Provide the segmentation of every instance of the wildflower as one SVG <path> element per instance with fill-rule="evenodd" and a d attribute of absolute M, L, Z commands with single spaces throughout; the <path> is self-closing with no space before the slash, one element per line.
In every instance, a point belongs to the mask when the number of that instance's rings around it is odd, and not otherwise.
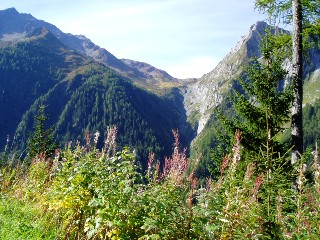
<path fill-rule="evenodd" d="M 220 171 L 222 175 L 224 171 L 227 167 L 230 160 L 230 156 L 228 155 L 224 157 L 220 167 Z"/>
<path fill-rule="evenodd" d="M 155 167 L 155 174 L 154 179 L 156 179 L 159 175 L 160 167 L 160 163 L 158 160 Z"/>
<path fill-rule="evenodd" d="M 240 143 L 242 139 L 241 134 L 242 133 L 238 130 L 236 130 L 235 136 L 235 140 L 236 140 L 235 144 L 233 148 L 234 153 L 233 158 L 233 164 L 237 164 L 237 163 L 240 159 Z"/>
<path fill-rule="evenodd" d="M 150 176 L 150 174 L 152 166 L 154 161 L 155 156 L 156 155 L 152 152 L 149 153 L 148 166 L 148 173 L 147 174 L 149 178 Z"/>
<path fill-rule="evenodd" d="M 209 178 L 207 178 L 206 181 L 206 192 L 209 192 L 211 189 L 213 181 L 211 177 Z"/>
<path fill-rule="evenodd" d="M 98 130 L 94 135 L 94 144 L 96 147 L 99 137 L 100 137 L 100 133 Z"/>
<path fill-rule="evenodd" d="M 245 181 L 248 181 L 251 177 L 256 167 L 256 164 L 255 163 L 251 163 L 247 165 L 245 176 Z"/>
<path fill-rule="evenodd" d="M 177 131 L 172 130 L 175 140 L 174 147 L 174 151 L 171 157 L 171 158 L 166 157 L 165 160 L 164 166 L 163 177 L 171 178 L 177 182 L 177 183 L 181 181 L 188 167 L 188 160 L 185 148 L 182 152 L 180 152 L 179 147 L 180 146 L 179 137 L 178 131 Z"/>
<path fill-rule="evenodd" d="M 258 191 L 263 183 L 263 179 L 264 175 L 263 173 L 261 174 L 257 177 L 257 178 L 255 182 L 254 187 L 250 192 L 252 199 L 251 197 L 251 201 L 252 201 L 256 200 Z"/>
<path fill-rule="evenodd" d="M 260 174 L 257 178 L 255 184 L 255 188 L 254 189 L 256 193 L 260 188 L 263 183 L 263 179 L 264 175 L 262 174 Z"/>
<path fill-rule="evenodd" d="M 149 153 L 148 165 L 148 169 L 151 169 L 154 161 L 155 156 L 156 155 L 152 152 Z"/>
<path fill-rule="evenodd" d="M 109 127 L 107 131 L 105 142 L 103 150 L 103 152 L 107 154 L 109 157 L 111 152 L 115 153 L 116 151 L 116 137 L 118 130 L 119 129 L 115 126 L 111 126 L 113 127 Z"/>

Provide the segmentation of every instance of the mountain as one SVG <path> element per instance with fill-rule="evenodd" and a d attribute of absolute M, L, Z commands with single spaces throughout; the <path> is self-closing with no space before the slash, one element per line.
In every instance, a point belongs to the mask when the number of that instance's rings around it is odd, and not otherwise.
<path fill-rule="evenodd" d="M 67 47 L 52 33 L 46 28 L 41 27 L 32 29 L 18 38 L 6 37 L 15 31 L 5 34 L 3 29 L 0 43 L 0 130 L 0 141 L 2 146 L 5 145 L 7 134 L 21 150 L 25 149 L 27 139 L 34 123 L 34 116 L 37 112 L 40 104 L 46 105 L 46 111 L 50 117 L 49 125 L 54 125 L 54 136 L 62 143 L 79 140 L 84 142 L 84 133 L 87 129 L 92 135 L 96 131 L 100 132 L 102 137 L 98 145 L 102 147 L 104 134 L 108 126 L 116 125 L 118 129 L 118 143 L 120 147 L 129 146 L 137 151 L 137 161 L 145 168 L 149 152 L 155 152 L 161 160 L 171 152 L 173 139 L 171 129 L 181 129 L 181 142 L 187 145 L 190 138 L 186 132 L 192 133 L 192 129 L 188 127 L 183 106 L 183 98 L 179 90 L 172 88 L 160 96 L 135 86 L 132 80 L 121 75 L 103 64 L 80 52 Z"/>
<path fill-rule="evenodd" d="M 52 24 L 36 19 L 32 15 L 19 13 L 14 7 L 0 12 L 0 147 L 6 143 L 6 135 L 15 136 L 15 142 L 23 149 L 34 122 L 33 117 L 41 103 L 45 104 L 50 117 L 49 124 L 55 126 L 54 135 L 62 142 L 80 140 L 84 141 L 84 131 L 88 129 L 92 133 L 99 130 L 102 136 L 108 126 L 117 125 L 119 129 L 118 136 L 119 145 L 135 148 L 138 153 L 138 161 L 145 167 L 149 152 L 154 151 L 160 156 L 169 155 L 172 149 L 172 129 L 179 129 L 182 145 L 190 147 L 192 156 L 197 157 L 201 155 L 204 160 L 201 171 L 205 172 L 210 160 L 211 149 L 216 147 L 216 131 L 218 127 L 214 112 L 219 108 L 229 111 L 229 105 L 224 101 L 231 90 L 239 87 L 237 80 L 244 72 L 245 66 L 250 63 L 252 57 L 260 57 L 259 46 L 261 38 L 269 26 L 263 22 L 258 22 L 251 27 L 249 31 L 214 69 L 199 79 L 176 79 L 164 71 L 145 63 L 133 60 L 117 58 L 105 49 L 96 45 L 84 36 L 64 33 Z M 304 102 L 314 104 L 319 95 L 320 87 L 320 53 L 318 48 L 310 50 L 305 66 L 304 77 Z M 285 31 L 278 28 L 270 28 L 274 31 Z M 104 145 L 102 138 L 98 146 Z"/>
<path fill-rule="evenodd" d="M 155 79 L 159 80 L 158 75 L 151 74 L 145 71 L 128 60 L 122 60 L 117 58 L 105 49 L 96 45 L 89 39 L 82 35 L 73 35 L 69 33 L 64 33 L 55 26 L 42 20 L 38 20 L 29 14 L 20 13 L 14 8 L 10 8 L 5 10 L 0 11 L 0 33 L 1 39 L 5 41 L 12 40 L 18 40 L 26 36 L 25 34 L 37 28 L 46 28 L 62 43 L 68 48 L 73 49 L 90 57 L 99 62 L 101 62 L 122 75 L 134 80 L 139 79 L 140 81 L 140 85 L 144 86 L 142 80 L 150 80 Z M 161 75 L 159 75 L 163 81 L 175 83 L 177 81 L 173 77 L 166 73 Z M 156 71 L 164 73 L 164 71 L 152 67 L 154 72 Z"/>
<path fill-rule="evenodd" d="M 209 162 L 211 157 L 211 150 L 217 146 L 217 130 L 219 126 L 216 116 L 216 109 L 222 109 L 227 113 L 230 107 L 227 102 L 224 101 L 229 92 L 236 88 L 239 89 L 238 79 L 243 75 L 245 67 L 248 65 L 253 57 L 261 58 L 261 54 L 259 50 L 259 45 L 261 41 L 261 37 L 264 36 L 267 29 L 273 32 L 281 32 L 285 34 L 291 33 L 277 27 L 272 27 L 264 22 L 258 22 L 251 26 L 247 34 L 243 36 L 233 49 L 226 55 L 212 71 L 202 76 L 199 80 L 194 83 L 189 85 L 184 95 L 184 102 L 188 120 L 192 126 L 196 129 L 197 133 L 196 137 L 193 141 L 191 147 L 191 154 L 195 157 L 201 155 L 204 161 Z M 304 104 L 310 103 L 313 104 L 319 99 L 320 85 L 320 50 L 317 48 L 310 50 L 305 60 L 303 77 L 304 79 Z M 289 58 L 284 65 L 290 73 L 290 62 Z"/>
<path fill-rule="evenodd" d="M 195 83 L 189 87 L 185 95 L 185 105 L 188 117 L 190 122 L 196 125 L 198 135 L 201 133 L 209 119 L 213 109 L 220 104 L 224 97 L 229 91 L 232 86 L 232 81 L 238 78 L 244 70 L 244 68 L 249 62 L 252 57 L 260 57 L 259 47 L 260 37 L 263 36 L 268 26 L 265 22 L 258 22 L 252 26 L 249 31 L 226 56 L 212 71 L 204 75 Z"/>
<path fill-rule="evenodd" d="M 127 65 L 136 69 L 143 73 L 151 79 L 154 78 L 158 79 L 162 79 L 165 81 L 175 81 L 178 79 L 176 79 L 171 76 L 166 72 L 163 70 L 158 69 L 154 67 L 149 64 L 137 61 L 126 59 L 122 59 L 123 62 L 127 64 Z"/>
<path fill-rule="evenodd" d="M 0 137 L 2 143 L 4 138 L 8 133 L 12 136 L 23 115 L 39 96 L 46 93 L 55 85 L 69 74 L 72 70 L 89 63 L 91 60 L 73 51 L 65 49 L 63 45 L 55 36 L 45 29 L 30 32 L 25 41 L 20 41 L 12 45 L 7 42 L 7 46 L 0 49 L 0 90 L 1 94 L 0 99 L 1 116 L 0 125 L 1 132 Z"/>
<path fill-rule="evenodd" d="M 234 87 L 234 80 L 238 80 L 244 70 L 244 67 L 248 65 L 250 61 L 253 57 L 260 57 L 259 45 L 261 40 L 261 37 L 265 35 L 265 31 L 271 27 L 266 22 L 257 22 L 256 24 L 252 25 L 249 31 L 226 56 L 212 71 L 204 75 L 197 81 L 193 84 L 190 84 L 184 96 L 185 98 L 185 106 L 188 118 L 188 119 L 197 129 L 197 136 L 204 130 L 205 126 L 208 121 L 213 110 L 220 104 L 232 87 Z M 312 49 L 308 55 L 310 57 L 306 60 L 304 69 L 305 93 L 305 102 L 313 101 L 317 97 L 312 86 L 318 83 L 319 73 L 320 69 L 319 58 L 320 58 L 319 49 Z M 270 30 L 290 34 L 289 32 L 279 28 L 272 28 Z"/>

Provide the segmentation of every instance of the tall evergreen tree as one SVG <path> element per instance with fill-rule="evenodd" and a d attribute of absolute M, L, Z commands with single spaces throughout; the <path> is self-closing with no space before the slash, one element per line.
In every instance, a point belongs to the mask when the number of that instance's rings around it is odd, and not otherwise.
<path fill-rule="evenodd" d="M 277 38 L 269 34 L 262 40 L 261 47 L 262 59 L 255 59 L 248 68 L 245 75 L 240 82 L 243 90 L 235 91 L 233 98 L 233 106 L 236 116 L 231 120 L 225 117 L 220 116 L 224 121 L 222 122 L 228 131 L 230 136 L 236 132 L 236 141 L 233 147 L 234 156 L 233 162 L 239 161 L 238 172 L 235 176 L 239 179 L 245 178 L 252 173 L 257 176 L 257 182 L 263 183 L 259 188 L 259 203 L 263 206 L 260 213 L 261 227 L 263 234 L 269 239 L 277 239 L 281 234 L 279 223 L 275 220 L 278 212 L 277 205 L 278 207 L 277 197 L 291 187 L 292 173 L 292 167 L 287 150 L 288 147 L 286 143 L 280 141 L 280 136 L 284 128 L 285 123 L 290 119 L 290 110 L 292 99 L 292 90 L 291 85 L 286 84 L 287 71 L 282 67 L 283 57 L 283 49 L 278 45 Z M 239 141 L 242 145 L 242 153 L 240 154 Z M 223 162 L 221 169 L 225 168 L 226 164 Z M 241 155 L 242 161 L 239 160 Z"/>
<path fill-rule="evenodd" d="M 48 115 L 46 115 L 45 110 L 45 105 L 40 105 L 38 113 L 34 118 L 35 118 L 34 130 L 32 134 L 30 134 L 30 135 L 27 142 L 27 158 L 30 160 L 37 156 L 37 155 L 41 154 L 46 157 L 51 157 L 58 146 L 58 144 L 54 141 L 53 134 L 53 127 L 50 127 L 46 129 L 46 122 L 48 119 Z"/>
<path fill-rule="evenodd" d="M 233 106 L 236 115 L 233 119 L 229 119 L 220 115 L 223 124 L 231 136 L 239 129 L 242 134 L 242 143 L 246 152 L 254 156 L 267 146 L 273 149 L 274 154 L 284 154 L 286 147 L 278 140 L 278 136 L 283 130 L 283 126 L 289 119 L 290 108 L 292 97 L 292 91 L 290 86 L 284 86 L 285 80 L 287 73 L 282 66 L 283 56 L 277 47 L 276 38 L 269 34 L 263 39 L 261 44 L 262 60 L 256 59 L 253 62 L 248 68 L 244 77 L 239 81 L 244 92 L 239 91 L 235 91 L 232 97 Z"/>
<path fill-rule="evenodd" d="M 309 37 L 315 37 L 318 41 L 320 29 L 319 25 L 320 15 L 320 4 L 319 0 L 256 0 L 256 4 L 257 8 L 266 12 L 274 20 L 281 19 L 285 23 L 292 23 L 292 72 L 293 94 L 293 100 L 291 116 L 292 143 L 293 147 L 291 159 L 291 162 L 294 163 L 298 160 L 303 152 L 303 134 L 302 111 L 303 88 L 302 79 L 303 61 L 302 57 L 303 49 L 303 43 L 308 44 L 312 38 Z"/>

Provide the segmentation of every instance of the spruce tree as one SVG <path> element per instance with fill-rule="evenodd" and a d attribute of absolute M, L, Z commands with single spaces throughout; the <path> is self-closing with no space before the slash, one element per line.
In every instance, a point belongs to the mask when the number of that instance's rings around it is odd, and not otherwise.
<path fill-rule="evenodd" d="M 223 125 L 229 134 L 229 136 L 233 136 L 237 129 L 242 133 L 242 144 L 246 153 L 250 155 L 255 156 L 268 145 L 270 149 L 272 148 L 273 154 L 284 154 L 287 146 L 279 141 L 279 135 L 283 132 L 285 123 L 289 121 L 290 110 L 292 98 L 292 90 L 290 85 L 284 86 L 285 80 L 287 76 L 287 72 L 282 66 L 283 57 L 282 50 L 278 48 L 276 37 L 268 33 L 261 41 L 261 46 L 262 59 L 254 59 L 247 69 L 245 74 L 240 80 L 241 89 L 233 91 L 231 98 L 235 115 L 232 119 L 224 117 L 221 113 L 219 117 Z"/>
<path fill-rule="evenodd" d="M 303 153 L 303 133 L 302 110 L 303 88 L 302 76 L 303 70 L 303 54 L 309 47 L 319 43 L 320 29 L 319 20 L 320 22 L 320 4 L 319 0 L 256 0 L 256 7 L 268 14 L 271 20 L 277 22 L 280 20 L 286 24 L 292 24 L 292 55 L 291 53 L 292 63 L 291 67 L 292 73 L 293 93 L 293 97 L 291 117 L 291 133 L 293 149 L 292 148 L 291 162 L 293 163 L 297 162 L 300 157 Z"/>
<path fill-rule="evenodd" d="M 46 121 L 49 119 L 45 112 L 46 105 L 40 105 L 39 107 L 38 114 L 33 118 L 35 118 L 35 122 L 33 131 L 30 135 L 27 142 L 27 160 L 31 160 L 35 157 L 41 154 L 45 157 L 51 157 L 58 146 L 58 144 L 54 141 L 53 134 L 53 127 L 50 127 L 46 129 Z"/>
<path fill-rule="evenodd" d="M 281 227 L 276 218 L 277 215 L 278 197 L 284 196 L 286 191 L 291 188 L 293 179 L 293 170 L 288 152 L 290 145 L 280 141 L 280 137 L 284 129 L 284 125 L 289 122 L 290 116 L 290 109 L 293 95 L 291 85 L 284 84 L 287 76 L 287 72 L 282 66 L 284 56 L 284 52 L 280 45 L 278 45 L 277 38 L 268 33 L 262 40 L 261 47 L 262 58 L 253 60 L 242 79 L 240 80 L 241 90 L 235 91 L 233 97 L 233 107 L 235 114 L 234 119 L 229 119 L 220 115 L 220 119 L 223 119 L 223 124 L 231 136 L 236 132 L 238 136 L 241 135 L 242 150 L 241 154 L 234 149 L 234 155 L 241 156 L 237 173 L 235 177 L 242 180 L 251 170 L 260 182 L 258 200 L 262 206 L 260 214 L 261 222 L 260 222 L 263 235 L 270 239 L 278 239 L 281 234 Z M 285 206 L 290 206 L 287 201 Z M 283 209 L 284 213 L 289 210 Z"/>

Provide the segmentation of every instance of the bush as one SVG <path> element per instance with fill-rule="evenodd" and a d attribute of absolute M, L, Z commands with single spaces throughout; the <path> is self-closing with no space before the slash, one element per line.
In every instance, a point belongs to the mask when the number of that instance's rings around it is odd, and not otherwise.
<path fill-rule="evenodd" d="M 68 146 L 63 150 L 57 151 L 53 160 L 37 156 L 28 166 L 16 160 L 2 164 L 0 183 L 1 196 L 0 209 L 0 239 L 292 239 L 317 239 L 320 235 L 319 227 L 320 185 L 320 170 L 318 160 L 318 152 L 314 151 L 314 159 L 307 172 L 304 162 L 307 156 L 295 166 L 295 188 L 293 188 L 292 179 L 288 179 L 276 168 L 271 168 L 267 171 L 261 171 L 253 161 L 246 162 L 242 156 L 241 133 L 237 132 L 233 152 L 223 159 L 220 169 L 221 176 L 216 180 L 207 179 L 206 185 L 200 186 L 193 172 L 187 175 L 188 161 L 185 150 L 180 150 L 177 132 L 174 132 L 175 141 L 173 156 L 166 158 L 163 170 L 150 153 L 147 175 L 142 175 L 136 166 L 134 154 L 126 148 L 119 152 L 115 151 L 114 141 L 108 141 L 101 152 L 88 141 L 86 146 L 77 145 L 73 148 Z M 267 163 L 268 157 L 262 150 L 256 157 Z M 274 158 L 275 167 L 278 160 L 284 157 Z M 313 176 L 307 180 L 306 173 Z M 239 171 L 244 168 L 245 172 Z"/>

